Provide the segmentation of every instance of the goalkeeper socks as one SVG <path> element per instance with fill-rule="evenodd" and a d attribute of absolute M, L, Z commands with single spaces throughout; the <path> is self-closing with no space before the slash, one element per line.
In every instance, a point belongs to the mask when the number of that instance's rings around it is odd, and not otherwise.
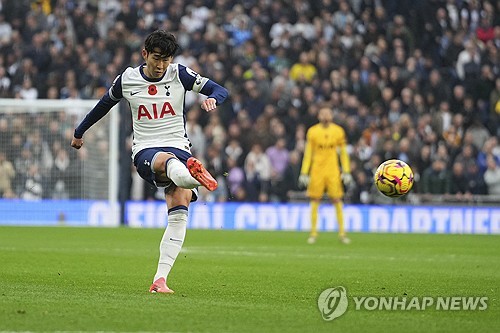
<path fill-rule="evenodd" d="M 166 279 L 182 247 L 185 238 L 187 225 L 188 211 L 187 207 L 181 205 L 169 209 L 168 214 L 168 224 L 160 244 L 160 254 L 157 271 L 153 281 L 155 281 L 159 278 L 163 277 Z"/>
<path fill-rule="evenodd" d="M 170 158 L 166 163 L 165 168 L 166 174 L 169 179 L 171 179 L 176 186 L 187 189 L 192 189 L 201 185 L 197 180 L 192 177 L 189 171 L 185 165 L 176 158 Z"/>
<path fill-rule="evenodd" d="M 317 237 L 318 234 L 317 229 L 317 224 L 319 205 L 319 201 L 311 201 L 310 207 L 311 211 L 311 229 L 310 236 L 313 237 Z"/>
<path fill-rule="evenodd" d="M 337 222 L 338 222 L 339 237 L 345 237 L 344 223 L 343 214 L 343 205 L 342 201 L 337 201 L 339 202 L 335 202 L 334 204 L 336 211 Z"/>

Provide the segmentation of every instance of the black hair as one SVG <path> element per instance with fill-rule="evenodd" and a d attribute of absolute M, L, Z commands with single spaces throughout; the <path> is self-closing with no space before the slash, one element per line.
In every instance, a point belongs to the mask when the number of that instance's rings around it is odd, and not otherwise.
<path fill-rule="evenodd" d="M 147 36 L 144 46 L 145 50 L 149 53 L 157 51 L 157 48 L 160 52 L 161 56 L 168 57 L 173 56 L 176 54 L 180 47 L 174 35 L 164 30 L 156 30 Z"/>

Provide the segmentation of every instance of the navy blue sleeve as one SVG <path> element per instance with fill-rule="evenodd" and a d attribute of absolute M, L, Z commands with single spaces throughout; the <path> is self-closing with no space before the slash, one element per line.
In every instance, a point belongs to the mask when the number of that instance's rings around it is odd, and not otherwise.
<path fill-rule="evenodd" d="M 74 137 L 79 139 L 83 137 L 83 134 L 94 124 L 107 114 L 113 106 L 117 104 L 120 100 L 113 100 L 110 96 L 108 91 L 99 101 L 94 107 L 85 117 L 83 120 L 75 130 Z"/>
<path fill-rule="evenodd" d="M 188 73 L 188 68 L 180 64 L 178 65 L 179 73 L 179 78 L 184 88 L 184 89 L 189 91 L 192 90 L 194 83 L 195 85 L 196 77 L 200 75 L 189 69 Z"/>
<path fill-rule="evenodd" d="M 205 84 L 203 87 L 200 92 L 205 95 L 209 98 L 213 98 L 217 101 L 217 105 L 219 105 L 225 101 L 229 94 L 227 89 L 223 87 L 215 82 L 209 79 Z"/>
<path fill-rule="evenodd" d="M 189 68 L 179 64 L 179 77 L 181 82 L 186 90 L 198 92 L 202 94 L 207 96 L 207 98 L 214 98 L 219 106 L 228 96 L 228 90 L 215 82 L 207 78 L 203 77 Z M 202 86 L 201 90 L 197 91 L 197 90 Z"/>
<path fill-rule="evenodd" d="M 115 100 L 119 100 L 119 99 L 123 98 L 122 88 L 122 84 L 121 75 L 118 75 L 115 79 L 110 89 L 109 94 L 110 92 L 110 97 Z"/>

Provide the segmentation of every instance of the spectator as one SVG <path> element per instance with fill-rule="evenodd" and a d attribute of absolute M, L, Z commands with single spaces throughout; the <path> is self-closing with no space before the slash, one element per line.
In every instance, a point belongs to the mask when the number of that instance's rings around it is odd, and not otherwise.
<path fill-rule="evenodd" d="M 421 193 L 426 194 L 439 194 L 437 195 L 449 194 L 451 190 L 451 175 L 447 168 L 447 163 L 445 160 L 437 159 L 432 162 L 431 166 L 424 170 L 422 175 L 421 182 Z"/>
<path fill-rule="evenodd" d="M 71 177 L 70 161 L 68 152 L 61 147 L 55 152 L 54 167 L 52 168 L 51 175 L 52 184 L 51 187 L 52 192 L 51 197 L 53 199 L 70 199 L 69 186 L 69 181 Z"/>
<path fill-rule="evenodd" d="M 465 166 L 464 167 L 467 171 L 471 165 L 476 165 L 477 161 L 476 158 L 476 154 L 474 146 L 471 144 L 465 144 L 463 147 L 461 152 L 456 156 L 455 161 L 460 163 Z"/>
<path fill-rule="evenodd" d="M 493 157 L 496 161 L 496 162 L 500 164 L 500 156 L 495 155 L 494 151 L 499 148 L 498 143 L 498 139 L 494 136 L 492 136 L 484 142 L 484 144 L 482 148 L 478 153 L 477 158 L 477 163 L 479 167 L 480 172 L 483 173 L 485 172 L 488 166 L 487 163 L 487 159 L 489 156 Z"/>
<path fill-rule="evenodd" d="M 486 184 L 488 189 L 488 193 L 494 195 L 500 195 L 500 164 L 496 158 L 492 155 L 488 155 L 487 160 L 486 158 L 487 164 L 487 169 L 484 175 L 484 180 Z"/>
<path fill-rule="evenodd" d="M 311 62 L 309 53 L 305 51 L 301 52 L 299 57 L 299 61 L 292 65 L 290 69 L 290 78 L 294 81 L 300 84 L 304 84 L 311 83 L 314 78 L 315 78 L 317 74 L 317 70 L 315 66 Z"/>
<path fill-rule="evenodd" d="M 371 201 L 371 197 L 370 190 L 372 186 L 372 183 L 368 177 L 368 175 L 363 171 L 359 170 L 354 173 L 354 179 L 357 185 L 353 187 L 353 192 L 348 194 L 351 199 L 351 204 L 370 204 L 372 200 Z"/>
<path fill-rule="evenodd" d="M 244 170 L 238 165 L 235 159 L 229 157 L 227 160 L 228 173 L 227 174 L 227 183 L 229 195 L 229 200 L 241 201 L 245 201 L 247 199 L 246 194 L 246 178 Z"/>
<path fill-rule="evenodd" d="M 37 164 L 32 164 L 28 166 L 26 174 L 21 178 L 23 179 L 22 184 L 23 186 L 20 197 L 24 200 L 41 200 L 44 194 L 43 182 L 43 178 L 40 172 Z"/>
<path fill-rule="evenodd" d="M 472 194 L 479 195 L 483 195 L 487 194 L 487 187 L 482 173 L 481 173 L 477 164 L 471 164 L 467 166 L 466 173 L 467 187 L 468 191 Z"/>
<path fill-rule="evenodd" d="M 474 70 L 476 72 L 480 63 L 481 59 L 480 53 L 478 52 L 476 44 L 470 40 L 466 42 L 464 50 L 460 52 L 456 61 L 456 70 L 458 77 L 462 81 L 466 79 L 466 75 L 472 75 Z"/>
<path fill-rule="evenodd" d="M 192 151 L 193 156 L 205 156 L 206 147 L 207 139 L 200 124 L 199 125 L 200 112 L 197 108 L 193 107 L 187 114 L 186 130 L 191 142 L 193 146 Z"/>
<path fill-rule="evenodd" d="M 340 0 L 342 1 L 339 1 L 339 10 L 333 13 L 333 23 L 335 28 L 342 31 L 344 30 L 347 24 L 353 24 L 355 20 L 355 16 L 353 14 L 350 10 L 348 2 L 344 0 Z"/>
<path fill-rule="evenodd" d="M 466 131 L 464 135 L 469 136 L 472 138 L 472 142 L 474 146 L 475 149 L 478 150 L 482 149 L 485 143 L 488 139 L 490 135 L 488 131 L 484 125 L 477 119 L 475 119 L 468 129 Z"/>
<path fill-rule="evenodd" d="M 16 95 L 17 98 L 28 100 L 34 100 L 38 98 L 38 90 L 34 87 L 33 86 L 32 81 L 30 78 L 26 78 L 23 82 L 22 86 L 19 90 Z"/>
<path fill-rule="evenodd" d="M 10 23 L 5 21 L 5 16 L 2 11 L 1 13 L 0 11 L 0 48 L 1 48 L 8 45 L 11 41 L 12 35 L 13 34 L 12 27 Z"/>
<path fill-rule="evenodd" d="M 488 128 L 489 128 L 491 133 L 494 135 L 500 136 L 500 126 L 499 128 L 500 122 L 500 77 L 497 77 L 495 81 L 495 88 L 491 91 L 489 99 L 489 103 L 490 107 L 489 114 Z"/>
<path fill-rule="evenodd" d="M 286 183 L 291 180 L 285 178 L 285 172 L 288 165 L 289 164 L 290 154 L 286 147 L 286 142 L 285 138 L 281 137 L 276 140 L 275 144 L 267 148 L 265 152 L 269 159 L 271 166 L 271 175 L 270 179 L 271 185 L 271 194 L 276 196 L 277 199 L 282 202 L 287 202 L 287 188 Z"/>
<path fill-rule="evenodd" d="M 298 178 L 299 178 L 302 160 L 302 154 L 296 150 L 292 150 L 289 155 L 289 162 L 283 174 L 283 178 L 284 180 L 283 184 L 285 189 L 287 198 L 290 197 L 290 193 L 293 191 L 299 191 Z"/>
<path fill-rule="evenodd" d="M 491 21 L 489 17 L 485 15 L 481 15 L 480 23 L 476 30 L 476 35 L 478 39 L 484 43 L 486 43 L 494 38 L 494 28 L 491 23 Z"/>
<path fill-rule="evenodd" d="M 217 181 L 219 185 L 215 191 L 207 193 L 211 199 L 208 201 L 225 201 L 228 195 L 227 190 L 226 178 L 225 175 L 228 169 L 227 164 L 225 157 L 221 151 L 220 144 L 214 143 L 207 147 L 206 160 L 205 164 L 206 168 L 210 173 Z"/>
<path fill-rule="evenodd" d="M 469 195 L 470 193 L 468 186 L 464 165 L 458 162 L 455 162 L 452 167 L 451 183 L 451 187 L 450 194 L 454 195 L 459 199 L 466 195 Z"/>
<path fill-rule="evenodd" d="M 7 75 L 5 68 L 2 66 L 0 66 L 0 98 L 5 98 L 9 96 L 11 88 L 11 80 Z"/>
<path fill-rule="evenodd" d="M 12 186 L 12 182 L 16 174 L 14 167 L 12 163 L 6 159 L 6 155 L 4 151 L 0 151 L 0 198 L 10 198 L 14 196 L 13 188 Z"/>
<path fill-rule="evenodd" d="M 321 1 L 317 3 L 297 2 L 289 6 L 277 1 L 256 1 L 234 6 L 223 0 L 216 0 L 217 5 L 211 9 L 201 0 L 177 1 L 140 1 L 131 5 L 114 0 L 75 6 L 73 2 L 54 2 L 49 6 L 5 3 L 0 15 L 0 98 L 93 98 L 109 87 L 124 65 L 138 66 L 142 61 L 140 53 L 132 51 L 151 30 L 161 26 L 176 33 L 184 50 L 190 51 L 180 55 L 201 73 L 211 73 L 232 90 L 232 99 L 219 114 L 221 119 L 198 117 L 192 107 L 196 101 L 187 96 L 187 131 L 204 132 L 198 137 L 192 135 L 193 150 L 204 156 L 204 145 L 215 141 L 222 151 L 229 150 L 241 167 L 256 137 L 265 151 L 278 137 L 286 137 L 288 150 L 303 151 L 304 129 L 313 124 L 316 117 L 318 101 L 327 101 L 335 111 L 336 117 L 350 128 L 348 137 L 354 154 L 362 154 L 364 163 L 385 147 L 390 150 L 386 155 L 412 159 L 422 148 L 427 158 L 414 157 L 412 167 L 420 174 L 446 145 L 447 165 L 453 165 L 456 155 L 463 163 L 462 146 L 473 144 L 479 150 L 487 136 L 499 136 L 500 105 L 498 101 L 498 54 L 500 30 L 498 26 L 498 7 L 489 2 L 471 1 L 436 1 L 409 8 L 403 3 L 397 6 L 394 0 L 375 5 L 360 1 Z M 28 139 L 23 126 L 36 126 L 23 116 L 20 127 L 9 124 L 8 142 L 17 145 L 4 151 L 10 161 L 17 161 Z M 242 200 L 256 200 L 251 190 L 242 186 L 237 196 Z M 42 134 L 52 151 L 52 165 L 57 154 L 53 139 Z M 16 173 L 15 188 L 19 183 L 22 163 L 14 163 Z M 47 166 L 40 165 L 44 185 L 50 175 Z M 57 119 L 63 134 L 71 119 Z M 38 119 L 40 128 L 55 126 Z M 45 196 L 50 197 L 51 186 L 45 186 Z M 487 128 L 475 128 L 476 120 Z M 483 157 L 480 167 L 483 171 L 486 165 Z M 421 190 L 417 180 L 414 191 Z M 357 139 L 360 131 L 364 140 Z M 301 62 L 304 53 L 307 61 Z"/>
<path fill-rule="evenodd" d="M 272 170 L 271 162 L 268 157 L 264 152 L 260 143 L 256 143 L 252 145 L 251 150 L 246 157 L 244 165 L 244 169 L 251 191 L 249 199 L 255 201 L 265 202 L 268 200 L 270 187 L 270 181 Z"/>

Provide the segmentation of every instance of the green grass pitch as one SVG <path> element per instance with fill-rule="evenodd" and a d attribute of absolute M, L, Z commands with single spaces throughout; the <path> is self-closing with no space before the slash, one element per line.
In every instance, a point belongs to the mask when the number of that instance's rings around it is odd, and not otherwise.
<path fill-rule="evenodd" d="M 0 331 L 24 331 L 193 332 L 498 332 L 500 328 L 500 236 L 469 235 L 351 234 L 352 245 L 339 244 L 334 233 L 323 233 L 314 245 L 306 244 L 307 234 L 296 232 L 189 230 L 184 247 L 171 274 L 169 286 L 177 292 L 173 295 L 151 294 L 147 292 L 156 268 L 157 252 L 163 229 L 37 227 L 0 227 Z M 409 297 L 468 296 L 488 296 L 488 309 L 483 311 L 440 311 L 433 309 L 405 311 L 354 310 L 353 296 L 401 296 Z M 331 321 L 323 321 L 317 306 L 318 296 L 324 289 L 343 285 L 348 291 L 349 307 L 344 315 Z"/>

